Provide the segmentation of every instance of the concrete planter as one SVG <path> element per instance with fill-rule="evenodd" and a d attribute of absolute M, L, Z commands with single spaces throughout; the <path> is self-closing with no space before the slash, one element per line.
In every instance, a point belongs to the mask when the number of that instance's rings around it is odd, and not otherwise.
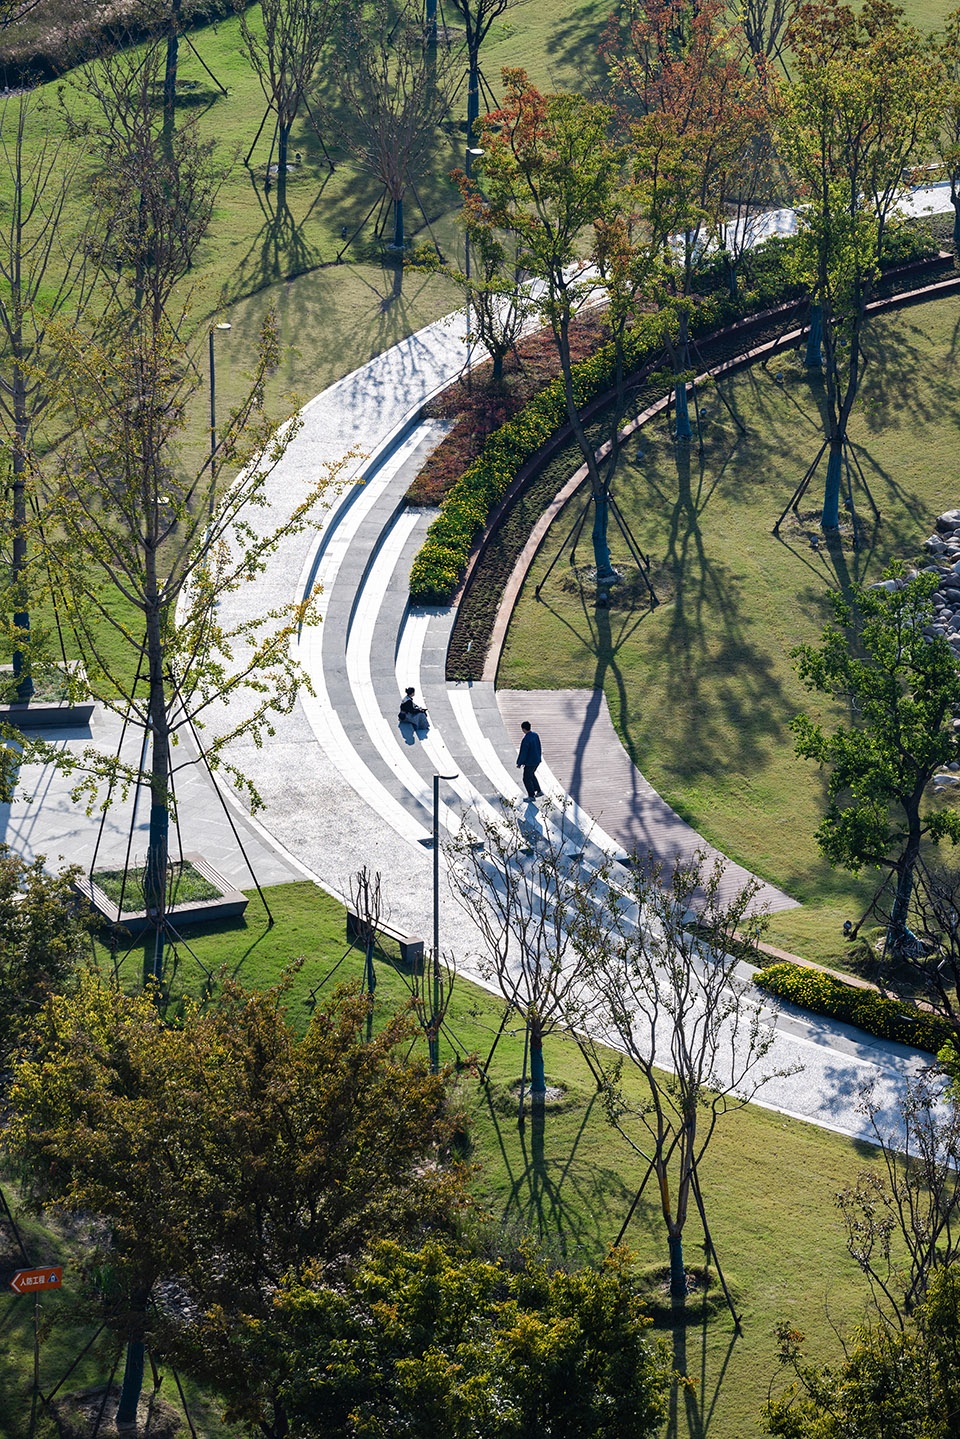
<path fill-rule="evenodd" d="M 243 916 L 249 900 L 243 893 L 233 887 L 197 853 L 184 853 L 183 857 L 206 879 L 220 890 L 220 896 L 204 901 L 187 901 L 173 905 L 168 911 L 168 917 L 176 927 Z M 76 887 L 106 923 L 123 929 L 131 935 L 139 935 L 152 926 L 146 910 L 120 912 L 116 903 L 88 876 L 76 880 Z"/>
<path fill-rule="evenodd" d="M 89 725 L 96 702 L 92 700 L 72 704 L 67 700 L 38 699 L 34 698 L 27 702 L 0 703 L 0 720 L 24 730 L 39 728 L 66 727 Z M 58 666 L 82 679 L 86 676 L 79 661 L 68 661 Z M 0 677 L 12 676 L 13 668 L 11 664 L 0 665 Z"/>

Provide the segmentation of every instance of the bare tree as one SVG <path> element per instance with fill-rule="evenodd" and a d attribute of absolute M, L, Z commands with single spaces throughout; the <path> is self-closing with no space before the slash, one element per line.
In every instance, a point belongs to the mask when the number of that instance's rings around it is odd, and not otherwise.
<path fill-rule="evenodd" d="M 449 109 L 448 80 L 452 58 L 449 49 L 432 50 L 426 42 L 420 9 L 414 0 L 404 0 L 396 11 L 383 0 L 377 0 L 372 8 L 357 9 L 343 18 L 343 43 L 337 69 L 340 95 L 351 115 L 351 123 L 341 138 L 360 166 L 378 180 L 393 207 L 393 248 L 399 252 L 404 248 L 404 198 L 433 154 L 439 123 Z"/>
<path fill-rule="evenodd" d="M 564 837 L 563 815 L 540 810 L 545 821 L 534 826 L 524 818 L 524 810 L 501 799 L 501 814 L 481 814 L 476 817 L 477 840 L 472 822 L 447 847 L 453 896 L 475 923 L 485 944 L 481 964 L 485 978 L 494 984 L 508 1004 L 503 1026 L 513 1011 L 520 1016 L 526 1032 L 525 1063 L 520 1096 L 521 1122 L 528 1053 L 532 1101 L 543 1104 L 546 1088 L 543 1040 L 557 1029 L 570 1030 L 584 1008 L 589 961 L 575 944 L 578 916 L 603 891 L 606 881 L 604 868 L 592 869 L 585 865 L 581 846 Z"/>
<path fill-rule="evenodd" d="M 739 12 L 739 22 L 746 36 L 751 53 L 756 59 L 770 62 L 781 59 L 784 38 L 796 0 L 744 0 Z"/>
<path fill-rule="evenodd" d="M 66 201 L 76 178 L 80 152 L 64 139 L 45 134 L 27 162 L 24 145 L 33 108 L 27 96 L 0 107 L 0 154 L 10 199 L 4 209 L 0 256 L 0 424 L 10 457 L 12 480 L 10 489 L 12 550 L 8 603 L 14 628 L 13 663 L 17 700 L 27 702 L 34 692 L 31 661 L 27 537 L 27 490 L 32 467 L 33 432 L 49 406 L 57 378 L 49 370 L 52 359 L 48 338 L 49 322 L 69 316 L 78 321 L 90 296 L 90 268 L 86 262 L 87 233 L 82 226 L 72 230 L 65 220 Z"/>
<path fill-rule="evenodd" d="M 679 1303 L 687 1293 L 682 1238 L 691 1200 L 699 1212 L 708 1246 L 713 1249 L 700 1180 L 700 1167 L 721 1118 L 749 1103 L 778 1072 L 763 1065 L 774 1042 L 774 1028 L 761 1013 L 761 1002 L 736 971 L 745 950 L 751 952 L 762 929 L 763 919 L 751 913 L 758 886 L 754 881 L 726 898 L 722 860 L 709 868 L 699 854 L 689 863 L 678 862 L 666 877 L 655 866 L 635 868 L 618 902 L 594 916 L 582 909 L 577 944 L 583 955 L 590 956 L 592 1032 L 611 1036 L 644 1083 L 644 1099 L 632 1102 L 620 1082 L 623 1060 L 613 1065 L 598 1049 L 595 1061 L 605 1070 L 608 1113 L 612 1123 L 648 1167 L 641 1191 L 652 1175 L 657 1184 L 669 1248 L 671 1297 Z M 750 939 L 737 938 L 744 928 Z"/>
<path fill-rule="evenodd" d="M 159 59 L 149 54 L 105 61 L 90 71 L 106 123 L 93 131 L 94 144 L 106 160 L 92 193 L 105 210 L 96 301 L 97 331 L 60 324 L 49 328 L 60 380 L 58 404 L 70 423 L 71 435 L 45 465 L 45 526 L 38 537 L 47 563 L 51 599 L 85 664 L 89 689 L 102 704 L 144 729 L 144 768 L 92 748 L 72 758 L 50 747 L 36 754 L 123 790 L 144 781 L 150 792 L 150 823 L 143 885 L 154 940 L 150 972 L 161 981 L 166 931 L 169 825 L 174 806 L 172 746 L 201 726 L 210 708 L 245 690 L 242 718 L 206 747 L 207 762 L 224 765 L 223 748 L 240 733 L 263 735 L 272 712 L 289 710 L 301 677 L 291 653 L 292 636 L 312 615 L 312 597 L 226 627 L 217 612 L 221 599 L 255 577 L 282 536 L 305 526 L 331 475 L 323 469 L 278 528 L 256 523 L 269 476 L 297 428 L 296 418 L 280 432 L 263 410 L 263 389 L 280 356 L 275 320 L 267 317 L 247 392 L 218 433 L 216 453 L 192 468 L 180 447 L 208 326 L 192 327 L 186 299 L 178 288 L 207 230 L 217 183 L 210 149 L 189 125 L 178 129 L 168 150 L 147 77 Z M 218 507 L 218 478 L 226 471 L 231 481 Z M 225 765 L 239 785 L 244 776 Z"/>
<path fill-rule="evenodd" d="M 861 1171 L 855 1184 L 838 1193 L 837 1201 L 847 1228 L 847 1249 L 867 1276 L 886 1316 L 901 1327 L 924 1297 L 933 1270 L 960 1260 L 960 1108 L 945 1096 L 942 1077 L 926 1074 L 909 1080 L 893 1126 L 886 1125 L 877 1098 L 869 1091 L 864 1094 L 862 1109 L 869 1118 L 883 1162 L 883 1171 Z"/>
<path fill-rule="evenodd" d="M 103 284 L 112 283 L 112 301 L 118 314 L 125 307 L 136 322 L 148 308 L 152 325 L 160 322 L 185 276 L 208 229 L 225 170 L 215 159 L 215 142 L 201 137 L 196 122 L 187 123 L 171 138 L 165 137 L 155 103 L 165 60 L 160 47 L 109 53 L 81 68 L 76 89 L 88 99 L 73 111 L 65 104 L 65 118 L 73 133 L 85 140 L 98 165 L 89 190 L 97 221 L 96 240 L 91 249 Z M 97 105 L 92 117 L 87 106 L 91 96 Z"/>
<path fill-rule="evenodd" d="M 277 154 L 277 196 L 279 209 L 285 208 L 289 139 L 292 127 L 307 99 L 340 7 L 339 0 L 263 0 L 259 8 L 260 26 L 250 21 L 245 4 L 237 0 L 240 28 L 245 50 L 259 80 L 269 114 L 275 115 Z"/>

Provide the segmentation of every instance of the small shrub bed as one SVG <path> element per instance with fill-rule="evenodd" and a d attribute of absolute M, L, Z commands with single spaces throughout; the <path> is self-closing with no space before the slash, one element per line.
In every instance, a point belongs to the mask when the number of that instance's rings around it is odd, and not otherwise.
<path fill-rule="evenodd" d="M 146 8 L 136 0 L 91 0 L 80 6 L 73 0 L 42 0 L 22 18 L 10 24 L 0 36 L 0 79 L 6 88 L 40 83 L 57 78 L 70 69 L 116 45 L 124 46 L 165 30 L 167 13 L 159 8 Z M 233 16 L 236 8 L 235 0 L 184 0 L 181 13 L 181 27 L 193 28 Z"/>
<path fill-rule="evenodd" d="M 169 865 L 168 889 L 168 904 L 198 903 L 220 898 L 221 891 L 195 869 L 189 861 Z M 119 905 L 123 893 L 123 914 L 135 913 L 143 908 L 143 882 L 145 870 L 141 867 L 127 871 L 125 884 L 123 870 L 98 871 L 93 874 L 94 882 L 114 904 Z"/>
<path fill-rule="evenodd" d="M 540 331 L 523 338 L 505 364 L 503 381 L 497 386 L 492 381 L 492 361 L 473 368 L 469 382 L 461 378 L 427 407 L 426 415 L 455 419 L 454 428 L 431 454 L 409 488 L 405 499 L 412 505 L 438 505 L 480 453 L 488 437 L 521 410 L 558 374 L 559 366 L 555 345 L 548 331 Z M 571 330 L 571 353 L 577 362 L 593 353 L 605 338 L 605 325 L 601 314 L 594 312 L 581 316 Z"/>
<path fill-rule="evenodd" d="M 912 1004 L 887 998 L 873 990 L 862 989 L 846 984 L 823 971 L 782 962 L 763 968 L 754 977 L 754 982 L 765 991 L 809 1011 L 853 1025 L 879 1038 L 897 1041 L 936 1054 L 954 1036 L 952 1028 L 943 1020 L 918 1010 Z"/>
<path fill-rule="evenodd" d="M 411 569 L 410 598 L 416 604 L 444 604 L 450 601 L 462 577 L 476 536 L 484 529 L 491 514 L 524 464 L 567 422 L 566 405 L 561 381 L 558 375 L 514 416 L 489 435 L 476 459 L 452 485 Z M 800 297 L 801 289 L 792 277 L 789 255 L 792 241 L 778 237 L 766 242 L 751 256 L 746 288 L 734 297 L 711 286 L 717 284 L 716 264 L 709 265 L 700 289 L 690 327 L 694 337 L 702 337 L 747 316 Z M 614 378 L 615 352 L 608 342 L 574 366 L 574 393 L 580 410 L 612 388 Z M 666 319 L 661 313 L 641 318 L 627 338 L 625 364 L 628 375 L 648 365 L 662 348 Z M 896 265 L 912 264 L 937 252 L 926 230 L 904 226 L 892 233 Z"/>

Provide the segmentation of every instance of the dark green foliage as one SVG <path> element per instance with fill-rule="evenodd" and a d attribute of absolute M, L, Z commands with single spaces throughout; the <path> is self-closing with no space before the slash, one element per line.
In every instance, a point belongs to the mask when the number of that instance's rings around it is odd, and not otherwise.
<path fill-rule="evenodd" d="M 768 992 L 808 1010 L 858 1027 L 878 1037 L 904 1043 L 936 1054 L 953 1034 L 953 1029 L 946 1021 L 919 1010 L 911 1004 L 887 998 L 873 990 L 863 989 L 844 983 L 826 972 L 785 962 L 775 964 L 761 970 L 755 975 L 755 983 Z"/>
<path fill-rule="evenodd" d="M 282 1389 L 294 1432 L 374 1439 L 541 1439 L 642 1439 L 657 1432 L 664 1414 L 670 1367 L 662 1351 L 645 1336 L 649 1323 L 623 1253 L 613 1253 L 602 1266 L 566 1273 L 525 1254 L 519 1268 L 460 1255 L 434 1242 L 415 1253 L 387 1243 L 377 1245 L 347 1284 L 290 1286 L 277 1299 L 289 1333 L 290 1378 Z"/>
<path fill-rule="evenodd" d="M 779 1327 L 781 1364 L 793 1371 L 793 1379 L 785 1393 L 768 1403 L 764 1417 L 766 1431 L 783 1439 L 954 1439 L 960 1429 L 960 1266 L 952 1265 L 933 1274 L 926 1299 L 902 1330 L 879 1320 L 859 1327 L 846 1347 L 844 1359 L 835 1368 L 805 1363 L 801 1349 L 803 1335 L 786 1324 Z"/>
<path fill-rule="evenodd" d="M 5 845 L 0 845 L 0 1064 L 5 1066 L 27 1027 L 31 1026 L 46 995 L 64 989 L 89 949 L 89 927 L 73 887 L 76 869 L 52 876 L 45 872 L 43 856 L 30 863 L 14 853 Z"/>
<path fill-rule="evenodd" d="M 828 861 L 856 873 L 865 866 L 878 866 L 895 875 L 896 889 L 890 916 L 891 937 L 896 947 L 905 933 L 921 845 L 960 840 L 960 816 L 954 810 L 926 805 L 924 791 L 938 769 L 960 758 L 960 739 L 951 722 L 960 709 L 960 669 L 947 640 L 928 631 L 933 618 L 932 597 L 941 579 L 937 572 L 906 575 L 902 566 L 893 565 L 878 587 L 853 586 L 849 594 L 832 593 L 835 623 L 824 630 L 820 646 L 802 645 L 795 652 L 799 674 L 807 689 L 851 705 L 855 720 L 828 733 L 823 726 L 802 713 L 791 721 L 798 757 L 813 760 L 827 769 L 828 809 L 815 837 Z"/>

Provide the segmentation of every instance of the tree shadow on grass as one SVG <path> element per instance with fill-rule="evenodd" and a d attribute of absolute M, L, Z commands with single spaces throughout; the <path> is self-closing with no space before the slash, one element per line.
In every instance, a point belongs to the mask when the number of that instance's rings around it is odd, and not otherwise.
<path fill-rule="evenodd" d="M 261 182 L 250 173 L 250 183 L 263 217 L 263 223 L 221 291 L 221 305 L 229 305 L 282 279 L 291 279 L 321 265 L 324 261 L 320 250 L 307 239 L 306 226 L 315 207 L 319 203 L 331 174 L 326 171 L 310 204 L 300 216 L 294 211 L 303 205 L 303 197 L 297 191 L 280 205 L 274 188 L 265 193 Z"/>
<path fill-rule="evenodd" d="M 563 21 L 556 24 L 544 48 L 551 63 L 551 84 L 554 64 L 562 67 L 571 76 L 576 76 L 578 88 L 585 92 L 599 92 L 606 84 L 606 68 L 599 50 L 600 37 L 606 21 L 605 13 L 600 15 L 592 5 L 584 5 L 565 14 Z"/>
<path fill-rule="evenodd" d="M 517 1222 L 560 1259 L 592 1260 L 605 1251 L 608 1209 L 611 1204 L 629 1203 L 629 1194 L 619 1173 L 608 1166 L 598 1166 L 592 1157 L 580 1158 L 578 1152 L 594 1110 L 596 1096 L 590 1097 L 572 1141 L 563 1153 L 558 1152 L 556 1114 L 538 1104 L 527 1109 L 524 1126 L 517 1128 L 515 1099 L 511 1117 L 505 1104 L 496 1098 L 488 1084 L 483 1091 L 483 1107 L 496 1135 L 496 1145 L 508 1180 L 501 1218 Z"/>
<path fill-rule="evenodd" d="M 719 1365 L 711 1369 L 708 1348 L 708 1322 L 706 1314 L 697 1329 L 695 1343 L 689 1343 L 690 1328 L 682 1322 L 673 1326 L 671 1333 L 673 1366 L 677 1374 L 685 1376 L 688 1382 L 674 1381 L 671 1390 L 669 1412 L 663 1439 L 705 1439 L 710 1434 L 716 1408 L 738 1337 L 732 1326 L 729 1341 Z M 690 1373 L 691 1350 L 695 1350 L 695 1373 Z"/>
<path fill-rule="evenodd" d="M 683 772 L 688 776 L 743 770 L 753 753 L 759 757 L 764 744 L 780 741 L 791 710 L 769 657 L 767 637 L 753 636 L 740 597 L 741 580 L 729 566 L 713 558 L 700 522 L 712 496 L 736 464 L 742 442 L 737 439 L 713 466 L 715 474 L 708 478 L 707 465 L 714 457 L 697 457 L 688 445 L 677 445 L 665 467 L 676 475 L 664 565 L 671 578 L 673 597 L 662 646 L 667 700 L 678 715 L 689 715 L 687 728 L 696 741 L 688 747 Z M 732 758 L 723 735 L 730 726 L 749 739 Z"/>

